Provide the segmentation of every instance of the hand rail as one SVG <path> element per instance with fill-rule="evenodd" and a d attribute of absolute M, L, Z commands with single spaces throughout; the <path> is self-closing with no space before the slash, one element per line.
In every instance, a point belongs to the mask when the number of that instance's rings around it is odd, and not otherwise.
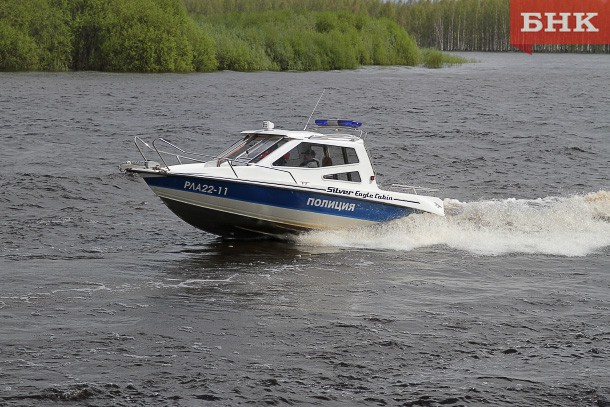
<path fill-rule="evenodd" d="M 155 150 L 159 156 L 163 163 L 166 168 L 169 169 L 169 167 L 166 162 L 161 153 L 157 148 L 155 144 L 156 141 L 159 140 L 163 140 L 161 139 L 155 139 L 152 143 Z M 180 162 L 179 158 L 178 161 Z"/>
<path fill-rule="evenodd" d="M 140 147 L 138 143 L 138 141 L 151 150 L 153 150 L 153 148 L 148 145 L 141 137 L 137 136 L 135 136 L 134 139 L 134 143 L 136 146 L 136 147 L 142 156 L 144 160 L 145 161 L 149 161 Z"/>
<path fill-rule="evenodd" d="M 138 150 L 146 162 L 151 160 L 147 158 L 139 144 L 142 144 L 152 151 L 155 151 L 160 158 L 165 168 L 170 169 L 163 155 L 174 157 L 181 165 L 183 163 L 182 159 L 202 163 L 207 162 L 202 159 L 193 157 L 194 156 L 205 158 L 212 158 L 208 155 L 186 151 L 167 140 L 160 138 L 155 139 L 152 143 L 152 147 L 139 136 L 134 136 L 134 142 Z M 249 165 L 281 172 L 288 174 L 294 183 L 298 185 L 297 181 L 289 170 L 273 167 L 264 166 L 253 163 L 247 165 Z M 233 164 L 233 160 L 228 158 L 222 158 L 217 161 L 217 166 L 219 166 L 226 161 L 237 179 L 240 178 L 235 169 Z M 162 150 L 156 144 L 157 142 L 165 144 L 183 154 Z"/>
<path fill-rule="evenodd" d="M 217 166 L 220 166 L 223 162 L 227 162 L 229 166 L 233 172 L 236 178 L 239 179 L 239 177 L 236 172 L 234 168 L 232 163 L 232 159 L 226 158 L 222 158 L 224 159 L 219 159 L 217 162 Z"/>
<path fill-rule="evenodd" d="M 211 156 L 198 153 L 186 151 L 179 147 L 175 145 L 169 141 L 162 138 L 157 138 L 152 143 L 154 149 L 161 159 L 166 168 L 170 168 L 169 167 L 163 156 L 164 155 L 174 157 L 179 164 L 183 164 L 183 159 L 186 160 L 198 163 L 204 163 L 207 159 L 211 158 Z M 160 150 L 156 144 L 157 142 L 165 144 L 174 149 L 180 153 L 170 151 Z M 151 147 L 147 145 L 149 148 Z"/>
<path fill-rule="evenodd" d="M 250 164 L 248 165 L 255 166 L 261 168 L 269 169 L 282 172 L 288 173 L 292 179 L 294 183 L 298 185 L 298 183 L 291 172 L 290 171 L 274 167 L 271 167 L 259 165 L 254 163 L 255 164 Z"/>
<path fill-rule="evenodd" d="M 310 139 L 323 139 L 344 138 L 348 138 L 354 141 L 360 139 L 365 140 L 366 136 L 368 133 L 360 129 L 353 129 L 351 134 L 349 133 L 350 129 L 346 130 L 349 132 L 344 131 L 347 129 L 344 127 L 335 127 L 325 126 L 324 129 L 331 129 L 335 130 L 335 133 L 328 133 L 328 132 L 316 134 L 309 136 Z"/>
<path fill-rule="evenodd" d="M 295 184 L 298 184 L 292 173 L 290 171 L 276 168 L 270 167 L 266 167 L 277 171 L 284 172 L 288 173 L 292 179 Z"/>

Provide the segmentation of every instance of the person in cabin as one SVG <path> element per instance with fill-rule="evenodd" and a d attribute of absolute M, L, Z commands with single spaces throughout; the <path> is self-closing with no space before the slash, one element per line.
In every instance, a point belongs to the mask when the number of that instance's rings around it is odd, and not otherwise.
<path fill-rule="evenodd" d="M 300 166 L 301 167 L 316 168 L 320 166 L 320 165 L 319 161 L 315 158 L 316 153 L 312 149 L 308 149 L 303 153 L 304 157 L 304 159 Z"/>

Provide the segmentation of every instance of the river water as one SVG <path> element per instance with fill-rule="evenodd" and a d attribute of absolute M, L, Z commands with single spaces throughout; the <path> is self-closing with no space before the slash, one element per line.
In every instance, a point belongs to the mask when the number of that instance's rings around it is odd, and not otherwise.
<path fill-rule="evenodd" d="M 532 55 L 512 54 L 466 54 L 479 62 L 441 69 L 374 67 L 339 72 L 237 73 L 140 75 L 86 72 L 70 73 L 0 73 L 0 406 L 73 405 L 104 406 L 297 405 L 454 405 L 609 406 L 610 398 L 610 55 Z M 140 158 L 132 137 L 165 138 L 189 150 L 216 153 L 245 129 L 259 128 L 265 119 L 285 128 L 302 128 L 324 87 L 317 116 L 361 119 L 381 185 L 400 183 L 437 188 L 447 207 L 446 218 L 418 215 L 369 229 L 305 234 L 293 242 L 225 241 L 191 228 L 173 215 L 138 177 L 119 173 L 117 163 Z"/>

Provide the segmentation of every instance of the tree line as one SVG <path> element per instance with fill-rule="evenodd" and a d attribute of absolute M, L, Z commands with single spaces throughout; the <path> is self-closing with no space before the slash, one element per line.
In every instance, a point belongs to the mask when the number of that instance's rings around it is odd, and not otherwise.
<path fill-rule="evenodd" d="M 0 70 L 44 70 L 48 71 L 85 70 L 128 72 L 183 72 L 225 70 L 251 71 L 258 70 L 315 70 L 350 69 L 362 65 L 422 65 L 434 67 L 463 62 L 463 59 L 430 50 L 420 50 L 405 29 L 392 19 L 373 16 L 371 11 L 356 12 L 349 9 L 347 0 L 334 9 L 321 1 L 316 7 L 305 7 L 289 0 L 285 3 L 286 7 L 276 7 L 275 1 L 207 0 L 198 1 L 165 0 L 1 0 L 0 5 Z"/>
<path fill-rule="evenodd" d="M 254 70 L 313 70 L 352 69 L 362 65 L 415 65 L 419 63 L 420 54 L 414 40 L 394 22 L 346 12 L 307 12 L 285 11 L 265 11 L 263 12 L 233 13 L 197 19 L 209 32 L 216 45 L 219 69 L 247 71 Z"/>
<path fill-rule="evenodd" d="M 183 0 L 190 13 L 201 15 L 215 15 L 234 12 L 257 12 L 267 10 L 348 11 L 358 14 L 363 14 L 377 18 L 387 18 L 399 24 L 415 39 L 419 47 L 450 51 L 515 51 L 509 42 L 510 30 L 510 0 L 407 0 L 397 1 L 375 0 Z M 542 45 L 533 47 L 536 51 L 559 52 L 610 52 L 610 45 Z"/>
<path fill-rule="evenodd" d="M 3 0 L 0 3 L 0 70 L 44 70 L 49 71 L 78 70 L 159 72 L 181 72 L 214 70 L 216 66 L 212 40 L 188 15 L 183 4 L 177 0 Z"/>
<path fill-rule="evenodd" d="M 499 52 L 516 50 L 510 44 L 510 0 L 432 0 L 412 1 L 394 3 L 396 21 L 414 36 L 420 46 L 431 47 L 446 51 L 490 51 Z M 575 45 L 534 45 L 534 50 L 540 52 L 610 52 L 610 45 L 600 45 L 579 44 Z"/>
<path fill-rule="evenodd" d="M 316 70 L 352 68 L 360 65 L 377 64 L 423 65 L 435 67 L 464 61 L 433 50 L 454 51 L 514 51 L 509 42 L 509 0 L 418 0 L 396 1 L 372 0 L 20 0 L 0 0 L 0 70 L 80 70 L 166 72 L 212 71 L 220 69 L 247 70 Z M 552 45 L 533 47 L 537 51 L 578 52 L 610 52 L 610 45 Z"/>

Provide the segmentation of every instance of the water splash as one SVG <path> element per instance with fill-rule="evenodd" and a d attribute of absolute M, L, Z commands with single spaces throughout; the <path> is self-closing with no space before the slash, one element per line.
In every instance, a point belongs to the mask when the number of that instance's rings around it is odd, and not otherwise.
<path fill-rule="evenodd" d="M 379 249 L 407 251 L 422 247 L 442 245 L 480 255 L 499 255 L 515 253 L 545 254 L 567 256 L 585 256 L 610 245 L 610 191 L 601 191 L 593 193 L 569 197 L 550 197 L 531 200 L 516 199 L 496 200 L 464 203 L 451 199 L 445 199 L 446 217 L 440 217 L 428 214 L 414 215 L 392 222 L 362 229 L 327 232 L 312 232 L 298 238 L 298 243 L 305 245 Z"/>

